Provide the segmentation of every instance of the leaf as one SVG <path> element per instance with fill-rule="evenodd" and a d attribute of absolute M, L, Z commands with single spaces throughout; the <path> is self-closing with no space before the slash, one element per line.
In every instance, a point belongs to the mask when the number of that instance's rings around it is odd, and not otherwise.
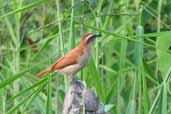
<path fill-rule="evenodd" d="M 117 70 L 116 72 L 115 70 L 103 65 L 98 66 L 101 68 L 102 68 L 107 71 L 113 73 L 111 74 L 116 75 L 117 74 Z"/>
<path fill-rule="evenodd" d="M 130 101 L 128 105 L 127 112 L 126 114 L 136 114 L 136 103 L 134 99 L 133 99 L 131 100 Z"/>
<path fill-rule="evenodd" d="M 142 67 L 141 71 L 142 69 L 142 79 L 143 91 L 143 95 L 144 103 L 143 101 L 144 107 L 144 112 L 147 113 L 148 113 L 148 112 L 150 108 L 150 100 L 148 99 L 150 99 L 148 94 L 148 90 L 146 78 L 144 74 L 144 70 Z"/>
<path fill-rule="evenodd" d="M 106 100 L 105 98 L 105 103 L 109 103 L 113 97 L 115 92 L 116 87 L 115 89 L 116 83 L 113 83 L 110 90 L 107 95 Z"/>
<path fill-rule="evenodd" d="M 164 84 L 161 89 L 158 103 L 157 110 L 158 110 L 157 113 L 160 114 L 166 114 L 167 112 L 167 86 L 166 85 L 168 84 Z"/>
<path fill-rule="evenodd" d="M 30 101 L 32 101 L 38 94 L 46 85 L 48 83 L 46 83 L 44 84 L 37 89 L 36 88 L 35 92 L 32 93 L 34 94 L 31 94 L 28 96 L 22 101 L 8 111 L 7 114 L 15 113 L 13 112 L 16 110 L 28 100 L 31 99 Z M 30 102 L 29 101 L 29 103 L 30 103 Z M 25 109 L 26 109 L 26 108 L 25 107 Z"/>
<path fill-rule="evenodd" d="M 6 86 L 10 84 L 14 81 L 23 76 L 24 76 L 25 73 L 31 69 L 32 68 L 27 68 L 29 69 L 26 69 L 23 71 L 12 76 L 10 77 L 12 78 L 7 79 L 0 83 L 0 89 L 5 87 Z"/>
<path fill-rule="evenodd" d="M 52 108 L 52 104 L 51 91 L 51 74 L 48 78 L 48 89 L 47 102 L 46 110 L 46 114 L 51 114 L 52 112 L 51 113 Z"/>
<path fill-rule="evenodd" d="M 146 74 L 148 79 L 152 81 L 154 84 L 158 85 L 159 84 L 154 74 L 156 74 L 154 72 L 147 63 L 146 61 L 143 61 L 143 66 L 145 73 Z"/>
<path fill-rule="evenodd" d="M 169 51 L 169 47 L 171 46 L 171 38 L 169 37 L 167 36 L 169 35 L 164 35 L 160 36 L 157 40 L 157 54 L 158 58 L 157 56 L 158 67 L 161 72 L 162 77 L 163 76 L 166 76 L 166 74 L 168 70 L 171 65 L 171 53 L 169 53 L 168 51 Z M 168 52 L 167 54 L 164 52 Z"/>
<path fill-rule="evenodd" d="M 102 86 L 101 79 L 97 69 L 94 63 L 93 59 L 91 59 L 90 64 L 88 66 L 88 71 L 90 72 L 91 76 L 92 79 L 91 79 L 93 83 L 92 83 L 95 87 L 99 96 L 102 101 L 104 101 L 104 91 L 102 90 L 104 90 Z"/>
<path fill-rule="evenodd" d="M 104 106 L 104 111 L 107 112 L 111 110 L 114 106 L 113 104 L 109 104 Z"/>
<path fill-rule="evenodd" d="M 12 11 L 1 16 L 0 17 L 1 18 L 3 18 L 10 15 L 20 12 L 33 7 L 41 4 L 42 3 L 49 1 L 47 0 L 42 0 L 38 1 L 23 7 L 23 8 Z"/>
<path fill-rule="evenodd" d="M 8 99 L 8 101 L 13 100 L 19 96 L 23 96 L 22 95 L 30 90 L 34 89 L 36 87 L 41 85 L 39 84 L 46 83 L 47 83 L 47 78 L 43 78 L 45 79 L 41 80 L 35 84 L 24 90 L 17 94 L 18 95 L 12 96 L 12 97 Z"/>

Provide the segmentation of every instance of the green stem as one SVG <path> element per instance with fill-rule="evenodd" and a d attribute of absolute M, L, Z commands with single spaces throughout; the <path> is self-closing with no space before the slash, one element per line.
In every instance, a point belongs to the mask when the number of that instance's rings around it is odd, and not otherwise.
<path fill-rule="evenodd" d="M 117 98 L 118 96 L 117 101 L 117 113 L 119 114 L 123 112 L 121 109 L 120 97 L 123 97 L 121 96 L 122 88 L 122 87 L 124 83 L 123 83 L 125 79 L 125 74 L 123 73 L 121 73 L 121 69 L 125 68 L 126 59 L 127 47 L 127 39 L 122 39 L 121 42 L 120 52 L 119 67 L 119 72 L 118 76 L 119 74 L 118 83 L 118 93 Z M 126 6 L 124 6 L 121 10 L 121 12 L 125 12 L 126 14 L 127 10 L 128 1 L 127 0 L 125 1 L 121 1 L 120 4 L 126 4 Z M 125 28 L 123 29 L 121 34 L 124 35 L 128 34 L 127 33 L 126 28 L 126 26 L 122 28 Z M 124 20 L 127 20 L 127 16 L 123 17 L 120 19 L 122 20 L 121 22 L 123 23 L 128 23 Z M 127 24 L 123 24 L 125 25 Z"/>
<path fill-rule="evenodd" d="M 47 101 L 46 114 L 51 114 L 52 113 L 51 109 L 52 111 L 52 107 L 51 94 L 51 73 L 48 78 L 48 90 Z"/>
<path fill-rule="evenodd" d="M 70 49 L 74 48 L 75 47 L 75 43 L 74 32 L 74 0 L 72 0 L 72 5 L 71 16 L 70 29 L 70 33 L 69 37 L 70 41 Z"/>

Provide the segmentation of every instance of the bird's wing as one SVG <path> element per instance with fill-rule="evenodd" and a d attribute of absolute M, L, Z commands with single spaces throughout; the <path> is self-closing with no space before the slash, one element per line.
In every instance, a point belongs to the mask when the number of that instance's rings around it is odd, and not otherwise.
<path fill-rule="evenodd" d="M 78 56 L 81 56 L 83 52 L 81 51 L 77 51 L 80 49 L 76 48 L 69 53 L 65 55 L 65 56 L 60 58 L 56 63 L 51 66 L 51 69 L 54 70 L 62 69 L 63 68 L 70 65 L 77 64 L 78 60 L 79 59 L 75 59 L 80 57 Z"/>

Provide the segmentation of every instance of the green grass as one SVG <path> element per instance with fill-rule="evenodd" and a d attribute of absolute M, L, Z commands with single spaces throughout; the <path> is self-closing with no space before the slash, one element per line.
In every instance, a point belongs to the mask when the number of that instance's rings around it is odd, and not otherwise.
<path fill-rule="evenodd" d="M 80 41 L 80 37 L 83 33 L 90 32 L 97 34 L 102 34 L 102 37 L 95 41 L 93 48 L 93 56 L 88 66 L 77 74 L 78 79 L 85 80 L 87 87 L 95 91 L 99 99 L 105 110 L 109 110 L 110 114 L 170 114 L 171 112 L 171 51 L 171 2 L 170 0 L 148 0 L 144 1 L 138 0 L 133 1 L 129 0 L 53 0 L 14 0 L 8 1 L 0 0 L 0 87 L 0 113 L 5 114 L 37 114 L 41 113 L 52 114 L 60 114 L 62 111 L 62 106 L 65 94 L 68 88 L 69 83 L 66 76 L 62 76 L 56 73 L 51 73 L 40 79 L 35 77 L 36 73 L 51 65 L 57 59 L 62 56 L 77 45 Z"/>

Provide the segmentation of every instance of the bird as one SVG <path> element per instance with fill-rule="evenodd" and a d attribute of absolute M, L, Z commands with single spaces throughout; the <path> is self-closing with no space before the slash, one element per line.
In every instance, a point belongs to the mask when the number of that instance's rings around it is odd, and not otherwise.
<path fill-rule="evenodd" d="M 67 53 L 67 54 L 60 58 L 49 67 L 44 70 L 43 70 L 36 74 L 37 77 L 41 77 L 48 73 L 53 72 L 58 72 L 59 74 L 66 75 L 72 80 L 76 73 L 83 69 L 85 67 L 86 67 L 89 62 L 90 59 L 92 54 L 92 42 L 95 41 L 96 38 L 102 36 L 99 34 L 100 35 L 96 35 L 92 33 L 86 33 L 82 35 L 81 40 L 78 46 L 73 49 Z"/>

